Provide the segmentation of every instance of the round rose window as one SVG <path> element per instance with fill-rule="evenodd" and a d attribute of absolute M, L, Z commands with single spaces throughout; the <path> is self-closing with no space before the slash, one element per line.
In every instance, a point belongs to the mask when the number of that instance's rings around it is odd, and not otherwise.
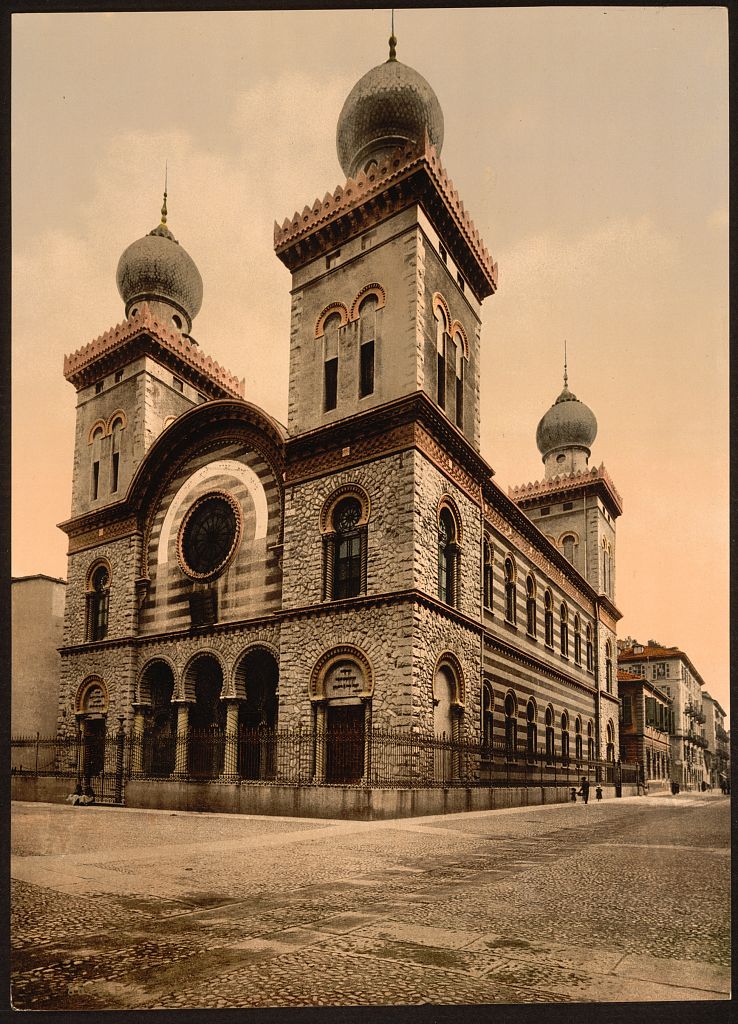
<path fill-rule="evenodd" d="M 180 563 L 184 571 L 194 579 L 211 579 L 224 571 L 234 554 L 241 537 L 241 518 L 240 509 L 236 501 L 226 494 L 217 493 L 203 496 L 194 503 L 185 515 L 180 531 L 178 547 Z"/>

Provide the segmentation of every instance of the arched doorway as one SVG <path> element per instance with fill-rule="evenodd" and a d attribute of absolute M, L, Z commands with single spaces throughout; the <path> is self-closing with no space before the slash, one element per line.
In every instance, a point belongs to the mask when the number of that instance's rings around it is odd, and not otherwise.
<path fill-rule="evenodd" d="M 79 745 L 80 757 L 78 769 L 78 775 L 86 788 L 93 786 L 93 780 L 97 780 L 105 772 L 106 734 L 106 726 L 108 707 L 108 697 L 105 685 L 100 678 L 93 678 L 85 681 L 80 688 L 77 701 L 77 717 L 80 741 Z"/>
<path fill-rule="evenodd" d="M 172 702 L 174 687 L 174 679 L 172 669 L 165 661 L 155 661 L 145 669 L 141 679 L 140 690 L 142 698 L 148 697 L 150 702 L 144 728 L 142 769 L 144 774 L 156 777 L 164 777 L 170 775 L 174 769 L 177 737 L 177 718 L 176 707 Z"/>
<path fill-rule="evenodd" d="M 186 675 L 186 691 L 195 694 L 189 709 L 189 727 L 188 770 L 191 777 L 211 777 L 219 775 L 223 771 L 225 732 L 225 709 L 221 700 L 223 673 L 219 662 L 212 654 L 202 654 L 191 663 Z"/>
<path fill-rule="evenodd" d="M 374 686 L 372 665 L 362 650 L 351 644 L 344 644 L 326 651 L 313 666 L 309 686 L 310 697 L 313 702 L 315 729 L 315 778 L 327 782 L 349 784 L 359 782 L 364 776 L 367 765 L 367 740 L 371 726 L 371 704 Z"/>
<path fill-rule="evenodd" d="M 462 690 L 460 671 L 455 660 L 451 661 L 451 656 L 447 654 L 438 662 L 433 679 L 433 704 L 434 754 L 433 779 L 442 782 L 459 777 L 460 771 L 459 741 L 460 735 L 461 694 Z"/>
<path fill-rule="evenodd" d="M 238 771 L 241 776 L 248 779 L 271 778 L 275 772 L 276 731 L 278 716 L 278 689 L 279 671 L 276 659 L 270 651 L 259 647 L 247 652 L 236 670 L 236 688 L 239 693 L 246 693 L 239 706 L 239 740 Z"/>

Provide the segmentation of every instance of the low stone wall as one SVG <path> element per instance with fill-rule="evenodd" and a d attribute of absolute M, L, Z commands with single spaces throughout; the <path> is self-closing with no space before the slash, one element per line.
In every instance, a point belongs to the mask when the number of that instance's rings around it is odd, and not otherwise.
<path fill-rule="evenodd" d="M 228 783 L 199 783 L 168 780 L 131 780 L 125 786 L 125 806 L 135 808 L 250 814 L 254 815 L 363 820 L 378 820 L 521 807 L 570 802 L 570 787 L 451 788 L 447 789 L 368 789 L 334 786 L 312 786 L 298 787 Z M 63 803 L 74 788 L 74 780 L 13 776 L 10 799 L 31 802 Z M 603 786 L 603 799 L 615 798 L 614 786 Z M 636 786 L 623 786 L 622 796 L 636 796 Z M 589 796 L 594 803 L 595 795 L 593 786 Z"/>

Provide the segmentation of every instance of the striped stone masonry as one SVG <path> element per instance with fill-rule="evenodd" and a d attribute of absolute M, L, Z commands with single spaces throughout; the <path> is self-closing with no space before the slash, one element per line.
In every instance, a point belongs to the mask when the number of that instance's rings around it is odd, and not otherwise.
<path fill-rule="evenodd" d="M 142 302 L 137 312 L 124 322 L 120 323 L 73 353 L 64 356 L 64 377 L 79 388 L 88 384 L 85 372 L 99 359 L 123 344 L 147 334 L 162 347 L 194 370 L 206 376 L 229 396 L 244 398 L 245 394 L 245 379 L 239 379 L 204 353 L 186 337 L 170 330 L 152 315 L 147 302 Z"/>

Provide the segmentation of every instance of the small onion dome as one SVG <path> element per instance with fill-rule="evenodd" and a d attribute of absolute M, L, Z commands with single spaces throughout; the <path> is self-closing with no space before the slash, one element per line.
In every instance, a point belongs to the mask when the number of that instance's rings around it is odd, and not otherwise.
<path fill-rule="evenodd" d="M 349 94 L 339 116 L 337 130 L 337 151 L 340 164 L 347 177 L 355 177 L 358 172 L 366 169 L 372 160 L 380 160 L 408 142 L 418 143 L 423 137 L 423 130 L 427 130 L 430 141 L 440 156 L 444 132 L 443 114 L 438 99 L 428 82 L 414 69 L 394 59 L 394 48 L 389 60 L 371 69 L 358 81 Z"/>
<path fill-rule="evenodd" d="M 589 449 L 597 434 L 597 421 L 592 411 L 572 393 L 568 389 L 566 384 L 556 401 L 539 422 L 536 433 L 536 442 L 543 458 L 556 449 L 571 447 L 579 447 Z"/>
<path fill-rule="evenodd" d="M 179 244 L 163 221 L 159 226 L 142 238 L 132 243 L 123 253 L 119 260 L 116 277 L 119 292 L 125 304 L 126 317 L 134 303 L 145 300 L 158 300 L 166 302 L 177 308 L 186 318 L 189 330 L 202 305 L 203 285 L 200 274 L 192 258 Z"/>

